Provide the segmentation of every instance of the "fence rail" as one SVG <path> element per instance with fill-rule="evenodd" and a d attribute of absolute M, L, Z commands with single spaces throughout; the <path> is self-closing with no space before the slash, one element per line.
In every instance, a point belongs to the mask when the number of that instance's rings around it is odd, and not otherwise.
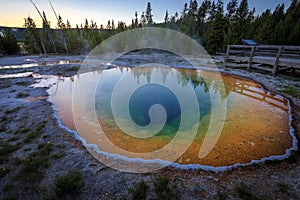
<path fill-rule="evenodd" d="M 256 68 L 269 71 L 275 74 L 281 71 L 291 70 L 295 71 L 296 70 L 300 70 L 300 46 L 288 46 L 266 45 L 253 46 L 239 45 L 228 45 L 225 58 L 225 65 L 230 66 L 235 63 L 246 63 L 247 69 Z M 271 68 L 268 66 L 272 66 Z"/>

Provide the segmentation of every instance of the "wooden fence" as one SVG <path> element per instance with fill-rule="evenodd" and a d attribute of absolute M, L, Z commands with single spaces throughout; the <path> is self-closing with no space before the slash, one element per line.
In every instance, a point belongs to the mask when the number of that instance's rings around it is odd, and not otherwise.
<path fill-rule="evenodd" d="M 295 71 L 296 70 L 300 70 L 300 46 L 287 46 L 265 45 L 252 46 L 240 45 L 228 45 L 226 54 L 225 59 L 225 66 L 246 66 L 248 69 L 255 68 L 272 72 L 273 75 L 281 71 L 291 70 Z"/>

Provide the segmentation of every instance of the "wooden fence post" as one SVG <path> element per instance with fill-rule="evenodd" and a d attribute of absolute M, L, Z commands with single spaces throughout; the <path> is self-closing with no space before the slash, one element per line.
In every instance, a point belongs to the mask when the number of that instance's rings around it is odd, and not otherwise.
<path fill-rule="evenodd" d="M 275 62 L 273 68 L 272 74 L 274 75 L 277 71 L 278 69 L 279 61 L 281 54 L 281 53 L 283 49 L 283 47 L 279 47 L 278 50 Z"/>
<path fill-rule="evenodd" d="M 255 50 L 255 46 L 252 46 L 251 49 L 251 53 L 250 54 L 248 68 L 247 67 L 248 71 L 252 66 L 252 63 Z"/>

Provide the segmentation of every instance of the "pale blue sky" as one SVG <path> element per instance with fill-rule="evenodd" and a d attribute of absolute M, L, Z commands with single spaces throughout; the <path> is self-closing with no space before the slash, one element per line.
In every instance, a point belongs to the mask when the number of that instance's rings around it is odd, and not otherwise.
<path fill-rule="evenodd" d="M 52 3 L 57 13 L 61 14 L 64 20 L 69 19 L 73 28 L 77 22 L 79 24 L 84 23 L 85 19 L 96 21 L 98 25 L 102 24 L 105 26 L 109 19 L 114 19 L 117 25 L 117 21 L 125 21 L 128 25 L 134 17 L 135 10 L 140 15 L 146 8 L 147 2 L 150 1 L 153 9 L 154 20 L 157 22 L 163 21 L 166 9 L 167 9 L 172 16 L 176 11 L 179 13 L 181 12 L 185 3 L 189 3 L 189 0 L 114 0 L 110 1 L 100 0 L 51 0 Z M 36 22 L 38 26 L 42 23 L 37 13 L 29 0 L 0 0 L 0 25 L 23 27 L 24 22 L 24 18 L 30 15 Z M 260 14 L 263 10 L 269 9 L 274 10 L 277 5 L 283 3 L 286 5 L 286 9 L 290 4 L 291 0 L 248 0 L 250 10 L 254 7 L 256 8 L 256 14 Z M 52 21 L 52 27 L 54 27 L 56 22 L 55 18 L 48 0 L 33 0 L 37 5 L 40 10 L 44 10 L 47 14 L 48 20 Z M 225 7 L 229 0 L 224 0 Z M 198 0 L 199 6 L 203 0 Z"/>

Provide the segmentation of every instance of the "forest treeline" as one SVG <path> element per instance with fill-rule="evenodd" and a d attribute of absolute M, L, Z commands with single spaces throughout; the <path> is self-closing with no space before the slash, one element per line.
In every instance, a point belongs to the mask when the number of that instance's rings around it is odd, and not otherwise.
<path fill-rule="evenodd" d="M 136 11 L 130 25 L 120 21 L 116 23 L 113 19 L 108 21 L 106 25 L 102 25 L 98 26 L 94 21 L 85 20 L 85 23 L 71 27 L 70 23 L 67 19 L 66 23 L 61 16 L 56 14 L 53 8 L 57 21 L 54 29 L 52 29 L 45 13 L 38 11 L 43 22 L 42 29 L 37 29 L 34 19 L 26 17 L 24 26 L 26 29 L 24 40 L 26 50 L 30 53 L 38 53 L 42 54 L 53 53 L 80 54 L 88 52 L 104 40 L 113 35 L 127 30 L 146 26 L 167 28 L 179 31 L 193 38 L 203 45 L 209 53 L 224 52 L 228 44 L 241 44 L 243 39 L 254 39 L 260 44 L 287 45 L 300 45 L 300 0 L 292 0 L 290 5 L 287 9 L 284 4 L 278 4 L 274 11 L 266 10 L 258 16 L 254 9 L 250 9 L 247 0 L 232 0 L 225 6 L 222 0 L 203 0 L 200 5 L 197 0 L 190 0 L 190 2 L 185 4 L 180 12 L 177 12 L 172 15 L 166 10 L 164 22 L 160 23 L 154 23 L 152 12 L 151 3 L 148 2 L 146 10 L 139 15 Z M 7 45 L 9 42 L 16 43 L 15 39 L 8 30 L 0 36 L 0 50 L 8 54 L 14 54 L 20 50 L 13 45 Z M 15 47 L 14 50 L 6 50 L 7 46 L 11 48 Z"/>

